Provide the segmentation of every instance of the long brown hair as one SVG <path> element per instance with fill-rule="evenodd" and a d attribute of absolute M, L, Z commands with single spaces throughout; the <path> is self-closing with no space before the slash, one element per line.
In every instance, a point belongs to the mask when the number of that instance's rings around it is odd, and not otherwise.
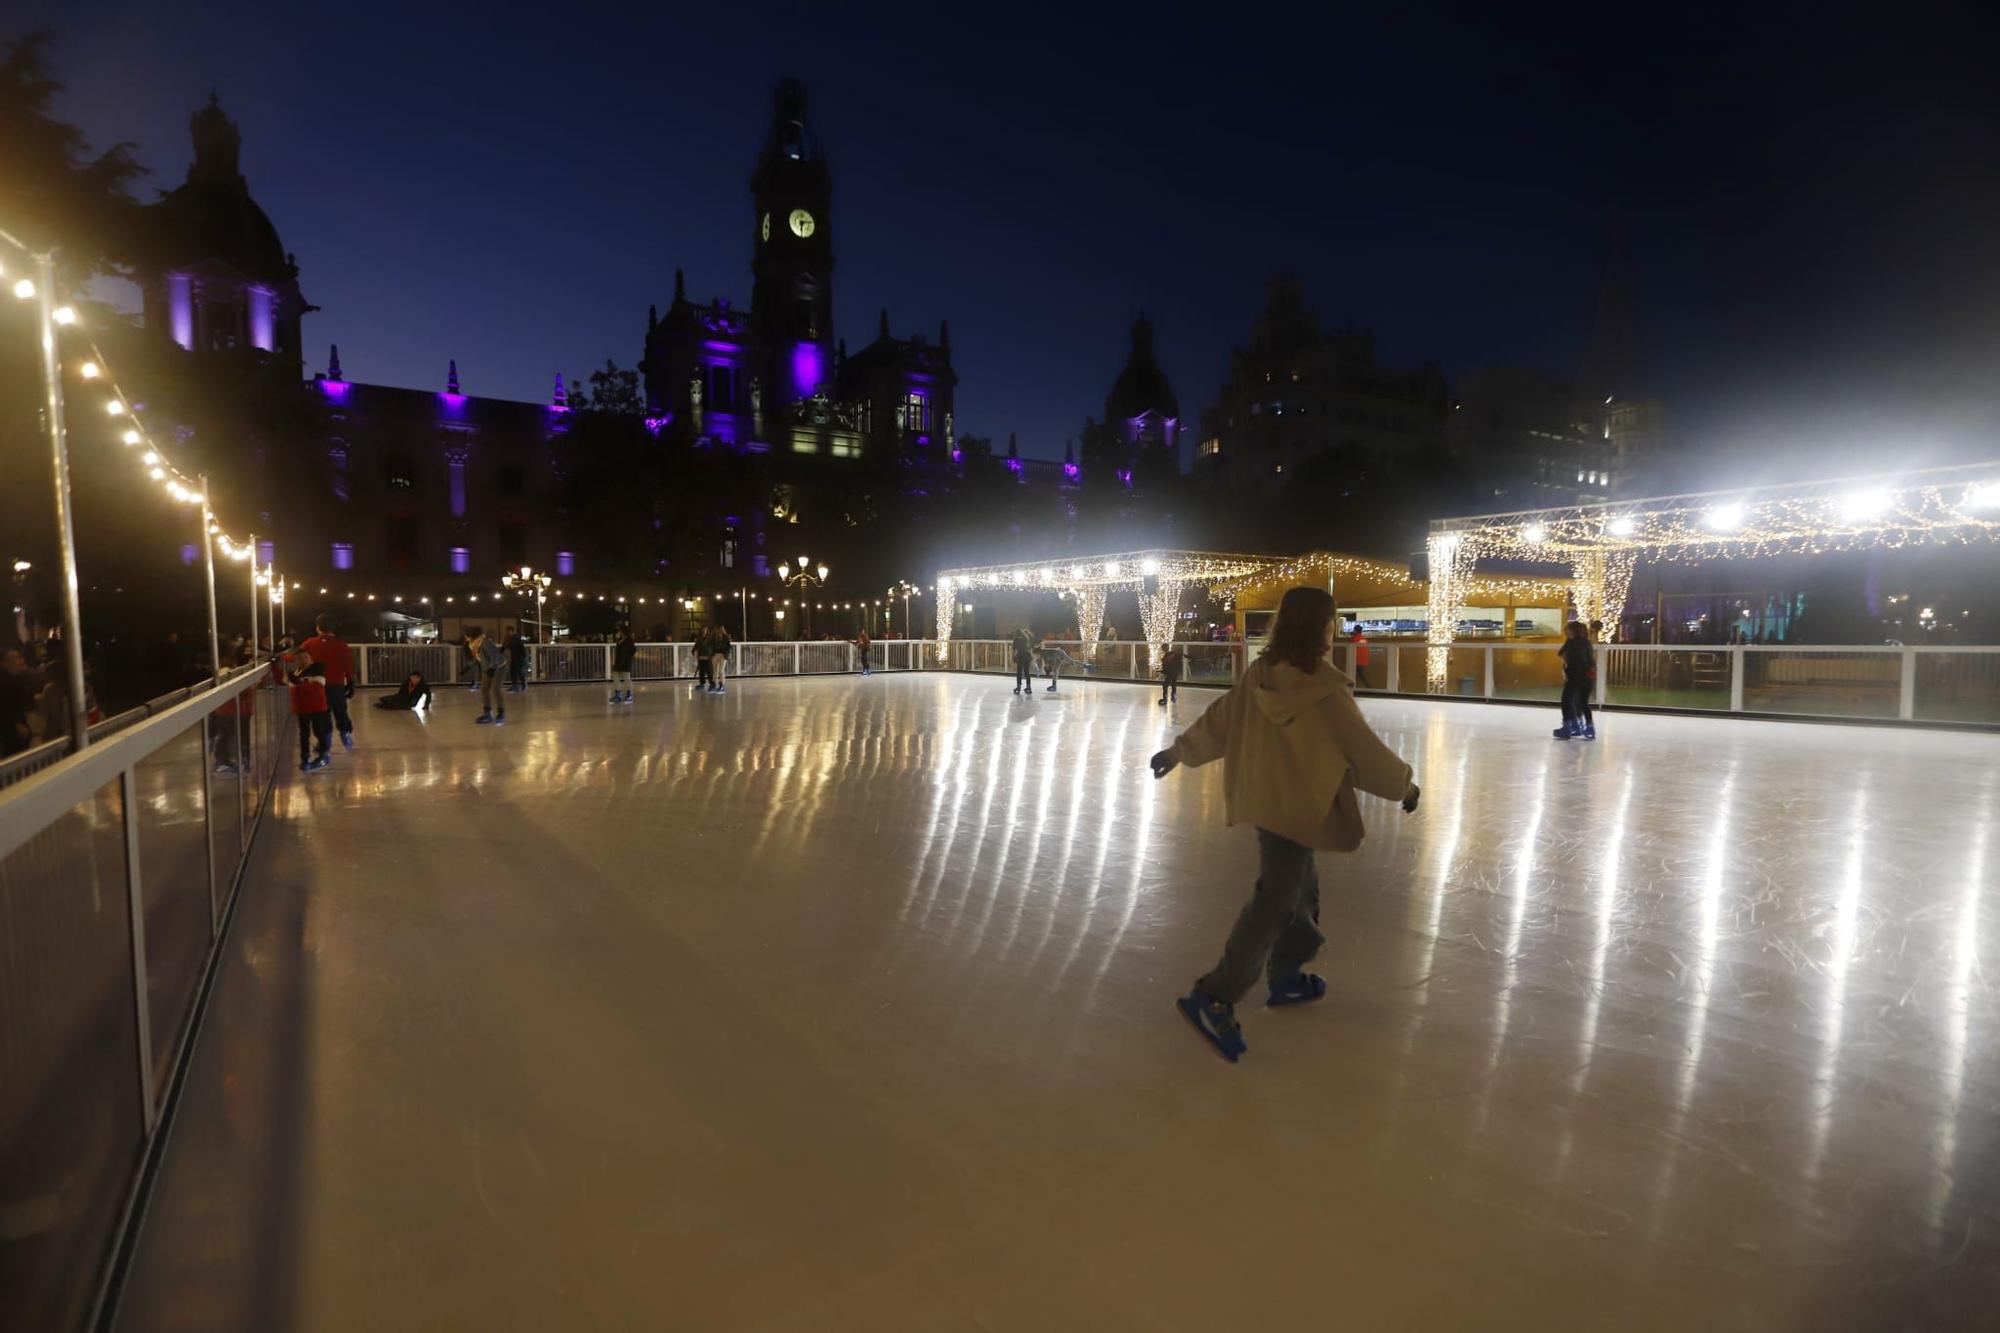
<path fill-rule="evenodd" d="M 1260 653 L 1260 658 L 1290 664 L 1309 674 L 1315 672 L 1326 651 L 1326 631 L 1336 614 L 1334 598 L 1324 589 L 1310 586 L 1290 588 L 1284 593 L 1268 640 Z"/>

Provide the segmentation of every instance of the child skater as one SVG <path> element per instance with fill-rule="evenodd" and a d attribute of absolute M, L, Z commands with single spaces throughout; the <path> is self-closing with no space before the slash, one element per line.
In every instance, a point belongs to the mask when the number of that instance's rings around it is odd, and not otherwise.
<path fill-rule="evenodd" d="M 290 692 L 291 713 L 297 719 L 302 771 L 313 772 L 330 766 L 330 745 L 333 727 L 325 681 L 326 666 L 301 649 L 288 655 L 286 677 Z"/>
<path fill-rule="evenodd" d="M 1156 779 L 1183 763 L 1196 767 L 1223 758 L 1227 823 L 1256 826 L 1260 872 L 1252 897 L 1235 922 L 1219 963 L 1176 1002 L 1185 1019 L 1231 1063 L 1247 1050 L 1233 1007 L 1265 972 L 1271 1007 L 1317 1000 L 1326 993 L 1324 979 L 1302 970 L 1322 946 L 1315 851 L 1355 851 L 1365 836 L 1356 792 L 1400 801 L 1405 812 L 1415 812 L 1419 796 L 1410 767 L 1373 733 L 1354 700 L 1352 681 L 1326 659 L 1337 628 L 1335 603 L 1324 589 L 1297 586 L 1285 592 L 1269 641 L 1240 681 L 1172 745 L 1149 761 Z"/>

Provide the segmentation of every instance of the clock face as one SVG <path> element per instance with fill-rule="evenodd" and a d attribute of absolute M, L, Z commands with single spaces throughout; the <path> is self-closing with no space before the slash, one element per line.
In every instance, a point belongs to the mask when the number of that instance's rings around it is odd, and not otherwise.
<path fill-rule="evenodd" d="M 793 209 L 789 217 L 789 225 L 794 234 L 801 238 L 809 238 L 813 233 L 816 225 L 813 217 L 806 209 Z"/>
<path fill-rule="evenodd" d="M 760 231 L 762 240 L 768 243 L 771 233 L 771 218 L 769 213 L 765 213 L 762 218 Z"/>

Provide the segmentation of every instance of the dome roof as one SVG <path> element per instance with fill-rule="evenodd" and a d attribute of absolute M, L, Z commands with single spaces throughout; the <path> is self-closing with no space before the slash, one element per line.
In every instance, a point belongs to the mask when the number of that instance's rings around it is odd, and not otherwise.
<path fill-rule="evenodd" d="M 1176 418 L 1180 415 L 1177 400 L 1154 354 L 1152 325 L 1143 313 L 1133 326 L 1131 352 L 1127 363 L 1117 377 L 1107 401 L 1107 421 L 1129 420 L 1148 411 L 1165 418 Z"/>
<path fill-rule="evenodd" d="M 296 269 L 285 252 L 274 224 L 251 197 L 238 165 L 241 134 L 214 98 L 190 120 L 195 156 L 185 182 L 151 207 L 160 267 L 171 268 L 204 261 L 221 261 L 257 281 L 280 282 L 296 277 Z"/>

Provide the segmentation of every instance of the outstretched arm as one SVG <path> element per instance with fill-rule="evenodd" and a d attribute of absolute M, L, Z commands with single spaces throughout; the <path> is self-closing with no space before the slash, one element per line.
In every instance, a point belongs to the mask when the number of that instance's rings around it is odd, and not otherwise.
<path fill-rule="evenodd" d="M 1156 778 L 1165 776 L 1181 763 L 1196 767 L 1212 762 L 1225 754 L 1234 723 L 1235 711 L 1239 704 L 1240 684 L 1218 700 L 1168 748 L 1155 754 L 1149 763 Z"/>

